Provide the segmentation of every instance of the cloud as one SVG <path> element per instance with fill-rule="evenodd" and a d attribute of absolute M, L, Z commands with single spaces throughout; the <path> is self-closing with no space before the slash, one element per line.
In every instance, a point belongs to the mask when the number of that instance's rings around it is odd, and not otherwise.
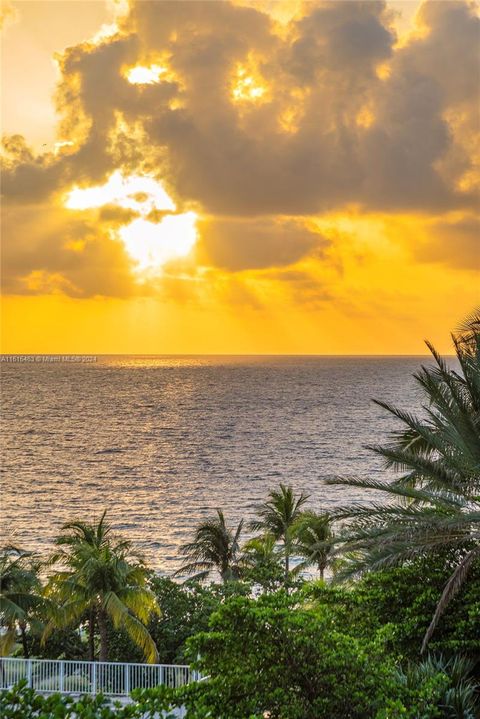
<path fill-rule="evenodd" d="M 47 207 L 40 205 L 22 206 L 5 207 L 2 216 L 2 235 L 4 239 L 2 255 L 2 287 L 5 294 L 43 294 L 49 291 L 61 291 L 73 297 L 106 296 L 128 296 L 135 293 L 135 285 L 130 263 L 121 243 L 111 237 L 110 229 L 118 219 L 112 220 L 105 217 L 99 223 L 99 211 L 78 213 L 56 207 Z"/>
<path fill-rule="evenodd" d="M 76 213 L 61 207 L 63 195 L 74 185 L 98 185 L 116 170 L 134 174 L 150 173 L 161 182 L 182 212 L 193 208 L 203 217 L 197 254 L 202 263 L 230 272 L 287 267 L 316 252 L 320 260 L 327 240 L 310 229 L 309 218 L 354 206 L 362 212 L 441 214 L 454 210 L 472 214 L 479 202 L 475 193 L 476 130 L 478 126 L 478 19 L 474 5 L 468 2 L 425 2 L 417 16 L 421 31 L 397 46 L 390 10 L 384 2 L 309 2 L 279 30 L 263 3 L 247 7 L 227 2 L 131 2 L 130 11 L 120 16 L 116 35 L 69 48 L 58 59 L 61 77 L 57 95 L 60 140 L 73 143 L 60 152 L 35 156 L 21 136 L 7 137 L 3 179 L 6 250 L 4 257 L 7 292 L 27 291 L 26 278 L 37 271 L 38 288 L 52 285 L 78 297 L 99 293 L 123 296 L 152 290 L 147 283 L 138 287 L 122 245 L 111 233 L 133 216 L 111 206 L 94 213 Z M 462 266 L 472 262 L 471 230 L 439 221 L 436 242 L 417 251 Z M 157 83 L 130 84 L 126 70 L 138 65 L 162 67 Z M 456 232 L 457 262 L 448 248 L 452 232 Z"/>
<path fill-rule="evenodd" d="M 221 218 L 202 221 L 199 228 L 201 237 L 200 258 L 215 266 L 234 271 L 272 267 L 279 267 L 293 264 L 314 250 L 319 250 L 326 242 L 322 235 L 309 229 L 304 222 L 294 219 L 254 218 L 256 219 Z"/>
<path fill-rule="evenodd" d="M 423 33 L 394 54 L 388 79 L 375 91 L 374 104 L 375 122 L 366 132 L 362 148 L 363 165 L 370 165 L 364 184 L 366 203 L 369 207 L 386 210 L 411 209 L 419 211 L 441 210 L 476 206 L 477 198 L 470 188 L 459 190 L 459 179 L 472 169 L 473 149 L 464 147 L 465 124 L 478 123 L 478 98 L 480 86 L 478 47 L 480 21 L 471 3 L 447 2 L 425 2 L 419 13 L 419 22 L 423 24 Z M 464 115 L 462 124 L 448 121 L 458 114 Z"/>
<path fill-rule="evenodd" d="M 326 281 L 326 279 L 314 271 L 297 270 L 289 269 L 273 270 L 267 274 L 269 279 L 280 283 L 286 287 L 292 301 L 306 310 L 317 310 L 333 300 L 338 301 L 339 298 L 335 296 L 331 283 Z"/>
<path fill-rule="evenodd" d="M 13 204 L 28 203 L 44 200 L 60 189 L 66 180 L 66 169 L 60 162 L 56 161 L 53 153 L 36 156 L 28 146 L 24 137 L 20 135 L 14 135 L 3 138 L 2 169 L 2 196 L 4 200 Z"/>
<path fill-rule="evenodd" d="M 340 73 L 342 82 L 346 72 L 351 76 L 374 76 L 377 63 L 387 60 L 391 56 L 393 43 L 395 39 L 392 29 L 387 26 L 388 18 L 384 3 L 372 1 L 347 0 L 341 3 L 326 3 L 312 11 L 296 23 L 297 37 L 290 48 L 289 67 L 297 79 L 306 84 L 311 84 L 329 72 Z"/>
<path fill-rule="evenodd" d="M 418 247 L 417 255 L 420 260 L 431 262 L 440 262 L 450 266 L 477 272 L 480 271 L 480 218 L 476 216 L 467 216 L 459 220 L 450 222 L 442 220 L 429 224 L 427 240 Z"/>

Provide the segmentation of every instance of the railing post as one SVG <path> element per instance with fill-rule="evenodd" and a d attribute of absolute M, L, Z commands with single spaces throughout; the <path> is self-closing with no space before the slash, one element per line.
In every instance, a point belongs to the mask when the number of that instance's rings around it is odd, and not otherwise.
<path fill-rule="evenodd" d="M 197 670 L 190 670 L 191 674 L 191 681 L 193 681 L 195 682 L 199 680 L 200 676 L 200 672 Z M 197 653 L 197 664 L 200 660 L 200 655 L 201 654 Z"/>
<path fill-rule="evenodd" d="M 60 666 L 60 686 L 59 690 L 62 694 L 64 691 L 64 672 L 65 666 L 63 661 L 61 661 Z"/>
<path fill-rule="evenodd" d="M 32 663 L 30 659 L 27 659 L 27 685 L 30 689 L 32 686 Z"/>
<path fill-rule="evenodd" d="M 96 662 L 93 662 L 92 667 L 92 693 L 95 694 L 96 694 Z"/>
<path fill-rule="evenodd" d="M 129 669 L 129 665 L 125 663 L 125 675 L 124 686 L 125 694 L 128 696 L 130 693 L 130 682 Z"/>

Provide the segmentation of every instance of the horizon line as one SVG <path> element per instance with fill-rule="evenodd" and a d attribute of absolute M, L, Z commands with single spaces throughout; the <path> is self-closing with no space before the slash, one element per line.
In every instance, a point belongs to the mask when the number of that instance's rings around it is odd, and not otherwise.
<path fill-rule="evenodd" d="M 118 352 L 114 353 L 96 352 L 1 352 L 0 357 L 20 357 L 24 356 L 33 357 L 45 356 L 54 357 L 129 357 L 149 357 L 153 358 L 164 357 L 410 357 L 415 358 L 432 357 L 431 353 L 356 353 L 200 353 L 138 353 Z M 451 357 L 456 357 L 455 353 L 442 354 L 442 356 Z"/>

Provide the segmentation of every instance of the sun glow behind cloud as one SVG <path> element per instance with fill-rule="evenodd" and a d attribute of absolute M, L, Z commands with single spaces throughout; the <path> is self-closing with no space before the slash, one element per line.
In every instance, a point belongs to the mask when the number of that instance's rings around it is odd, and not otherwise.
<path fill-rule="evenodd" d="M 235 102 L 247 101 L 254 102 L 258 102 L 266 99 L 267 88 L 264 83 L 263 79 L 250 62 L 248 65 L 238 64 L 236 71 L 233 78 L 232 87 L 232 97 Z"/>
<path fill-rule="evenodd" d="M 129 69 L 126 74 L 127 81 L 133 84 L 154 84 L 160 82 L 161 76 L 167 72 L 167 67 L 154 64 L 148 67 L 142 66 L 137 66 Z"/>
<path fill-rule="evenodd" d="M 108 205 L 114 205 L 137 212 L 141 216 L 113 231 L 114 236 L 122 241 L 128 254 L 133 261 L 135 271 L 145 279 L 160 273 L 163 266 L 171 260 L 186 256 L 192 250 L 197 238 L 196 224 L 197 216 L 195 212 L 176 213 L 176 205 L 159 183 L 153 177 L 136 175 L 124 177 L 120 171 L 115 171 L 104 185 L 85 188 L 73 188 L 66 197 L 65 206 L 70 210 L 84 210 L 98 208 Z M 165 215 L 158 224 L 147 219 L 152 211 L 164 211 Z"/>
<path fill-rule="evenodd" d="M 168 262 L 188 255 L 197 240 L 196 225 L 197 216 L 193 211 L 176 215 L 168 215 L 159 223 L 153 223 L 140 217 L 127 225 L 120 228 L 119 235 L 122 240 L 129 255 L 136 264 L 136 269 L 145 279 L 154 275 Z"/>
<path fill-rule="evenodd" d="M 168 211 L 176 211 L 176 205 L 163 188 L 152 176 L 131 175 L 125 178 L 119 170 L 111 175 L 104 185 L 82 188 L 75 187 L 68 193 L 65 202 L 67 208 L 80 210 L 99 207 L 109 204 L 117 204 L 122 207 L 143 213 L 149 213 L 152 209 Z"/>

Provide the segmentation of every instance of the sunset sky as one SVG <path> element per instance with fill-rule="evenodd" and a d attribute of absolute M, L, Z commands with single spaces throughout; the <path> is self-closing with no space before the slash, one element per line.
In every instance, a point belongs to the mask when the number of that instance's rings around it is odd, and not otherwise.
<path fill-rule="evenodd" d="M 469 2 L 299 2 L 295 0 L 227 2 L 24 1 L 3 3 L 2 52 L 2 133 L 4 137 L 2 183 L 2 352 L 28 353 L 213 353 L 416 354 L 424 352 L 423 339 L 428 336 L 443 352 L 450 350 L 449 332 L 480 301 L 479 202 L 479 5 Z"/>

